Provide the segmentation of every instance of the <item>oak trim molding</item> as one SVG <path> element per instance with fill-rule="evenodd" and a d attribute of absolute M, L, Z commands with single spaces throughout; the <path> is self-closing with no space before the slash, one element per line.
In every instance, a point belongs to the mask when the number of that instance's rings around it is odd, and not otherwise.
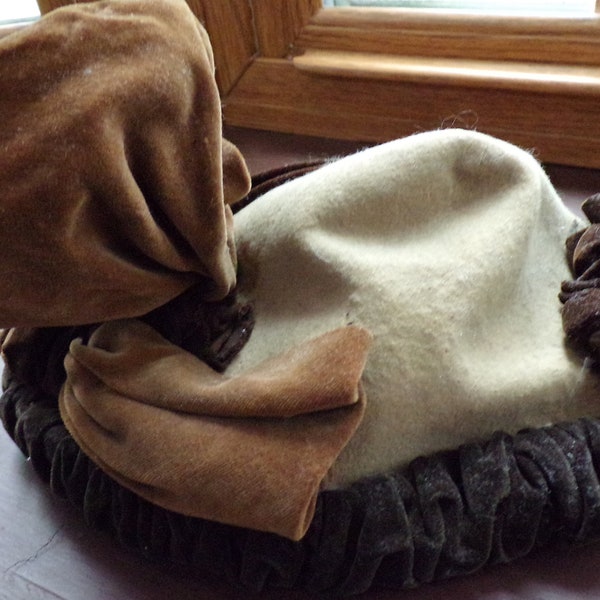
<path fill-rule="evenodd" d="M 376 143 L 429 130 L 450 127 L 459 127 L 478 130 L 511 142 L 531 151 L 539 159 L 546 162 L 584 167 L 600 168 L 600 131 L 596 123 L 600 123 L 600 104 L 595 96 L 561 96 L 560 101 L 560 114 L 556 114 L 557 96 L 527 90 L 495 89 L 435 83 L 399 81 L 389 79 L 316 76 L 295 67 L 292 61 L 257 58 L 225 101 L 224 112 L 229 125 L 299 134 Z"/>
<path fill-rule="evenodd" d="M 231 0 L 214 2 L 207 2 L 200 0 L 186 0 L 191 9 L 203 24 L 209 33 L 215 58 L 216 68 L 215 75 L 221 94 L 226 95 L 233 87 L 258 53 L 252 6 L 248 0 Z"/>
<path fill-rule="evenodd" d="M 571 17 L 544 17 L 471 14 L 434 10 L 370 8 L 319 9 L 295 41 L 299 49 L 313 48 L 334 50 L 394 54 L 401 56 L 421 56 L 478 59 L 584 64 L 600 64 L 600 14 Z"/>
<path fill-rule="evenodd" d="M 551 63 L 517 62 L 426 57 L 403 56 L 328 50 L 309 50 L 293 58 L 293 65 L 301 70 L 317 75 L 369 80 L 370 79 L 448 85 L 529 91 L 552 94 L 572 94 L 576 88 L 579 94 L 600 97 L 600 67 L 584 65 L 567 65 Z"/>

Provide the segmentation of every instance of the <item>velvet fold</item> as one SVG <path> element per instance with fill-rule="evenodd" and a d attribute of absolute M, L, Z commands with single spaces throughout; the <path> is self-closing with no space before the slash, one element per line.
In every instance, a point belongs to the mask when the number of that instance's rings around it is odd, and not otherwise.
<path fill-rule="evenodd" d="M 135 320 L 101 324 L 86 344 L 74 339 L 65 360 L 66 381 L 60 392 L 59 404 L 64 424 L 87 455 L 116 481 L 152 502 L 176 512 L 275 533 L 299 540 L 305 533 L 313 517 L 316 498 L 329 469 L 362 420 L 366 402 L 359 383 L 372 336 L 358 327 L 346 327 L 327 333 L 232 379 L 217 373 L 193 355 L 167 341 L 148 325 Z"/>
<path fill-rule="evenodd" d="M 214 62 L 207 34 L 183 0 L 124 0 L 81 4 L 53 11 L 31 26 L 0 39 L 0 172 L 2 245 L 0 252 L 3 285 L 0 291 L 0 327 L 78 325 L 141 315 L 162 305 L 194 285 L 201 287 L 205 300 L 219 300 L 235 286 L 236 262 L 231 213 L 228 206 L 248 193 L 249 176 L 242 157 L 234 146 L 222 138 L 221 101 L 214 78 Z"/>

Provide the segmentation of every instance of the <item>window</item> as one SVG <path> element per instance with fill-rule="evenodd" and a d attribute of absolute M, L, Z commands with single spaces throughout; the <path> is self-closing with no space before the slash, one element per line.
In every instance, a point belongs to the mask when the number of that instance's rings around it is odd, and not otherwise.
<path fill-rule="evenodd" d="M 373 7 L 324 8 L 322 0 L 230 0 L 226 3 L 215 3 L 210 0 L 188 0 L 208 29 L 215 48 L 226 123 L 231 125 L 370 142 L 377 142 L 450 125 L 474 128 L 532 150 L 543 162 L 600 168 L 600 18 L 595 11 L 568 16 L 542 13 L 534 15 L 488 15 L 480 12 Z"/>
<path fill-rule="evenodd" d="M 484 12 L 488 14 L 501 13 L 519 14 L 526 13 L 534 14 L 545 13 L 567 14 L 593 12 L 595 0 L 504 0 L 500 2 L 496 0 L 323 0 L 323 7 L 357 6 L 414 8 L 419 9 L 437 9 Z"/>
<path fill-rule="evenodd" d="M 19 0 L 19 2 L 5 2 L 0 5 L 0 24 L 5 25 L 26 22 L 38 17 L 40 13 L 36 0 Z"/>

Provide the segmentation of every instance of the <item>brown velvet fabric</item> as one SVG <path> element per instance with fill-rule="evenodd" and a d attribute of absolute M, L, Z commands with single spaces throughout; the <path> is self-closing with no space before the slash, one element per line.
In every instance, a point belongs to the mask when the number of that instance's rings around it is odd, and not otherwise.
<path fill-rule="evenodd" d="M 0 291 L 0 326 L 49 326 L 82 324 L 140 315 L 160 306 L 193 285 L 201 286 L 205 300 L 223 298 L 235 284 L 235 253 L 231 232 L 231 215 L 227 205 L 246 194 L 250 177 L 236 148 L 222 139 L 220 102 L 213 74 L 213 57 L 206 34 L 183 0 L 123 0 L 80 5 L 53 11 L 37 23 L 0 41 L 0 209 L 2 284 Z"/>
<path fill-rule="evenodd" d="M 249 307 L 216 312 L 225 319 L 222 329 L 205 302 L 225 299 L 236 282 L 236 262 L 231 205 L 248 192 L 250 176 L 238 151 L 221 137 L 221 113 L 211 48 L 206 33 L 183 0 L 119 0 L 74 6 L 54 11 L 31 27 L 0 41 L 0 218 L 3 285 L 0 291 L 0 326 L 14 328 L 5 334 L 3 351 L 11 369 L 28 370 L 20 362 L 23 348 L 40 341 L 53 357 L 74 335 L 83 338 L 71 345 L 61 403 L 64 422 L 84 450 L 113 477 L 146 498 L 180 512 L 271 531 L 294 538 L 301 537 L 310 523 L 319 487 L 330 466 L 360 422 L 364 408 L 359 382 L 371 336 L 357 328 L 332 332 L 235 380 L 218 374 L 248 339 L 252 321 Z M 56 395 L 66 373 L 57 365 L 36 366 L 44 392 Z M 38 328 L 71 326 L 55 336 Z M 145 323 L 122 319 L 145 314 Z M 250 479 L 248 465 L 256 466 Z"/>
<path fill-rule="evenodd" d="M 115 480 L 151 502 L 179 513 L 275 533 L 294 539 L 301 539 L 313 519 L 317 495 L 329 469 L 361 421 L 365 404 L 359 383 L 372 337 L 363 329 L 351 326 L 329 332 L 232 379 L 217 373 L 193 355 L 168 342 L 149 326 L 135 319 L 104 324 L 93 333 L 87 345 L 75 339 L 65 360 L 67 378 L 59 399 L 62 420 L 83 450 Z"/>

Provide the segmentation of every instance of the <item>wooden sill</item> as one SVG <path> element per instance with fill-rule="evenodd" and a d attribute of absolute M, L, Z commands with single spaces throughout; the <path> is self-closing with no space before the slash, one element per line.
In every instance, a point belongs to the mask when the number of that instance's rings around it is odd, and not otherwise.
<path fill-rule="evenodd" d="M 238 77 L 229 88 L 221 87 L 226 125 L 366 142 L 380 142 L 427 130 L 453 126 L 472 128 L 506 140 L 532 151 L 543 162 L 600 168 L 600 14 L 573 18 L 489 16 L 395 9 L 365 8 L 322 9 L 318 0 L 263 0 L 253 3 L 257 44 L 256 53 L 238 72 Z M 294 15 L 293 26 L 283 26 L 288 11 Z M 216 28 L 211 34 L 218 40 L 221 32 Z M 217 54 L 217 59 L 227 61 L 227 54 Z M 211 0 L 194 0 L 207 6 Z M 232 9 L 230 20 L 238 18 Z M 275 45 L 263 40 L 279 40 Z"/>
<path fill-rule="evenodd" d="M 526 63 L 505 61 L 492 61 L 421 57 L 400 57 L 390 55 L 335 51 L 307 50 L 304 54 L 294 57 L 293 64 L 299 69 L 316 75 L 432 84 L 517 90 L 545 93 L 579 95 L 600 95 L 600 68 L 578 65 L 571 66 L 552 64 Z"/>
<path fill-rule="evenodd" d="M 334 72 L 325 72 L 326 56 L 306 53 L 303 58 L 281 59 L 257 58 L 246 71 L 224 101 L 223 110 L 226 125 L 367 142 L 381 142 L 427 130 L 456 126 L 476 129 L 529 149 L 542 161 L 575 166 L 600 168 L 600 105 L 598 93 L 595 68 L 592 82 L 586 82 L 579 71 L 578 85 L 567 80 L 568 71 L 563 73 L 563 80 L 557 83 L 512 78 L 506 81 L 497 76 L 497 87 L 479 85 L 473 69 L 460 81 L 438 70 L 434 77 L 412 72 L 407 76 L 408 67 L 391 67 L 385 60 L 379 63 L 379 72 L 356 76 L 356 61 L 331 66 Z M 547 85 L 560 86 L 560 93 L 543 93 L 540 89 Z"/>

